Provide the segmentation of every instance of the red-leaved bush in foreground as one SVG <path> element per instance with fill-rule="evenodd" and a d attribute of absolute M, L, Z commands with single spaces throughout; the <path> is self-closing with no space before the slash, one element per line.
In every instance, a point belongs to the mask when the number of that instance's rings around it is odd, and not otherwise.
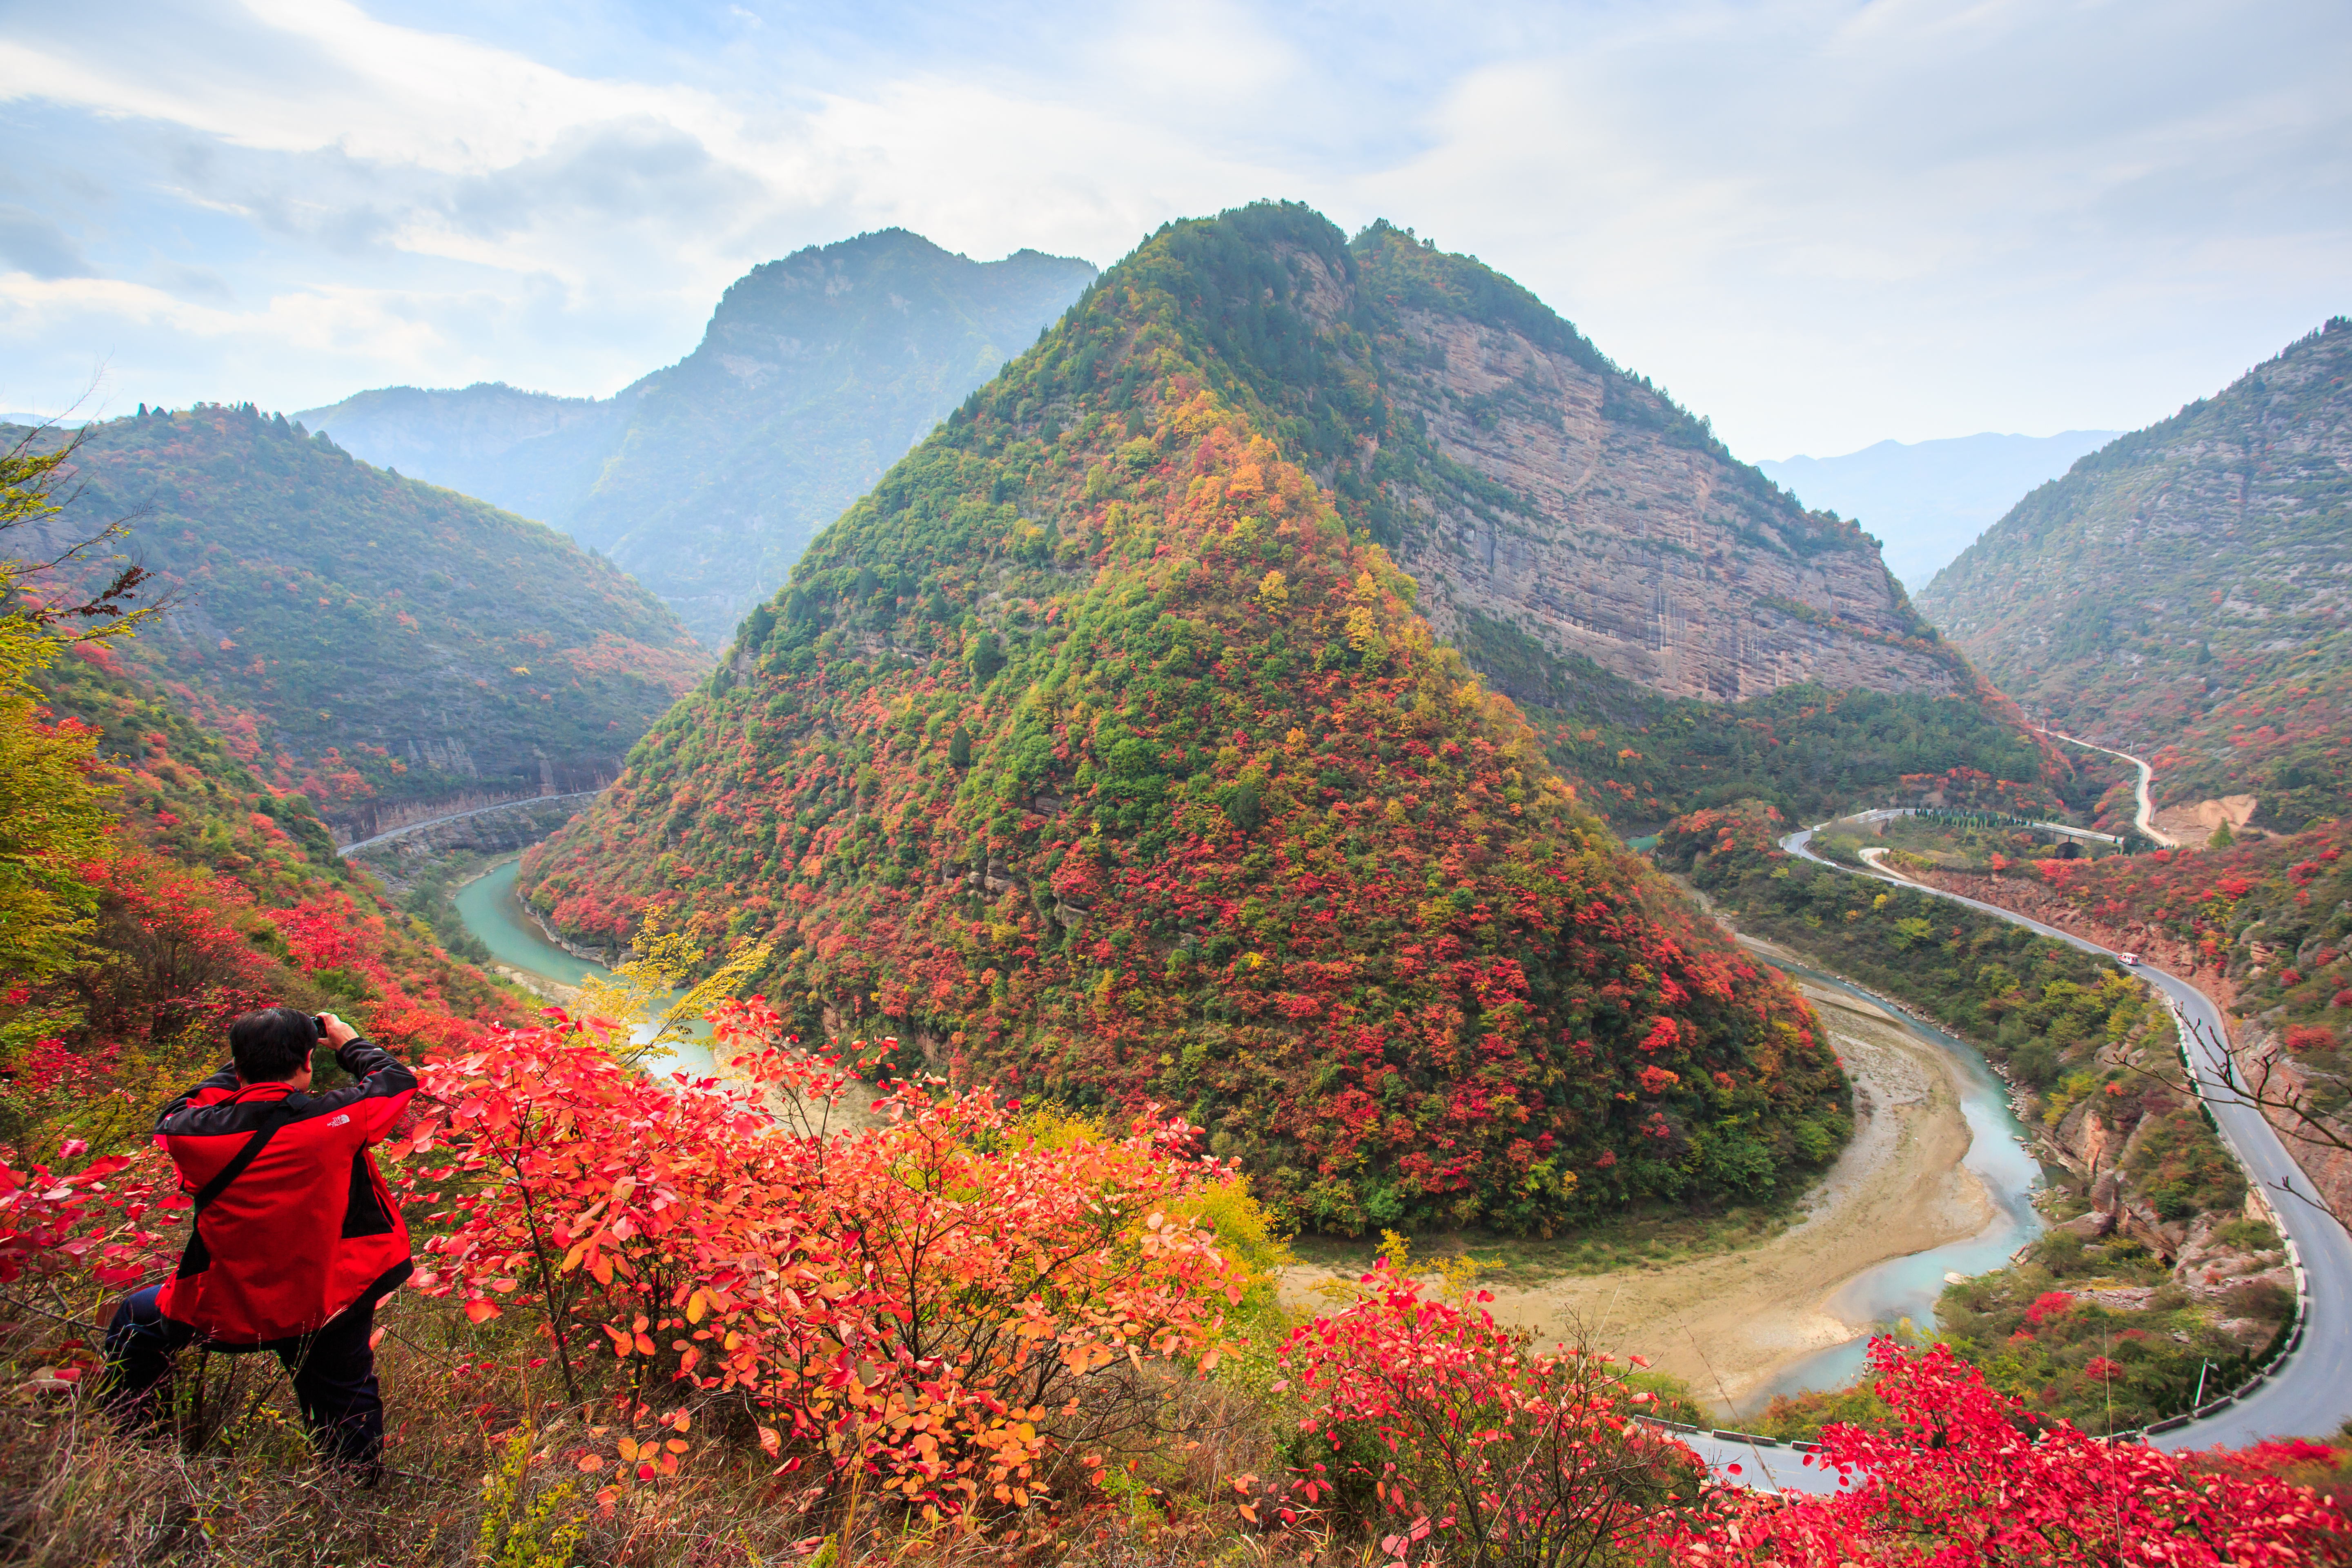
<path fill-rule="evenodd" d="M 1234 1174 L 1191 1152 L 1195 1129 L 1146 1117 L 1122 1134 L 1014 1110 L 982 1093 L 940 1095 L 907 1085 L 883 1102 L 884 1123 L 821 1137 L 785 1101 L 828 1102 L 843 1076 L 785 1047 L 774 1014 L 756 1000 L 716 1014 L 719 1047 L 751 1087 L 649 1078 L 615 1061 L 593 1024 L 499 1032 L 423 1069 L 431 1105 L 405 1142 L 389 1145 L 431 1264 L 417 1284 L 482 1324 L 509 1315 L 530 1326 L 578 1399 L 617 1391 L 626 1418 L 572 1437 L 565 1460 L 608 1479 L 600 1500 L 677 1474 L 698 1414 L 755 1427 L 793 1507 L 877 1493 L 923 1521 L 1070 1520 L 1039 1506 L 1087 1502 L 1106 1454 L 1163 1442 L 1170 1381 L 1217 1366 L 1241 1276 L 1191 1219 Z M 1811 1461 L 1838 1473 L 1836 1496 L 1789 1497 L 1712 1485 L 1604 1356 L 1537 1350 L 1471 1299 L 1441 1301 L 1386 1264 L 1360 1281 L 1353 1302 L 1289 1332 L 1264 1415 L 1292 1426 L 1288 1484 L 1263 1496 L 1239 1476 L 1242 1521 L 1264 1532 L 1364 1526 L 1382 1561 L 1557 1568 L 1599 1560 L 1808 1568 L 2025 1563 L 2280 1566 L 2343 1559 L 2347 1523 L 2335 1505 L 2272 1474 L 2280 1454 L 2175 1456 L 2037 1423 L 1946 1350 L 1873 1346 L 1873 1378 L 1891 1414 L 1879 1430 L 1832 1426 Z M 0 1296 L 50 1317 L 94 1323 L 106 1299 L 167 1261 L 177 1239 L 147 1227 L 186 1202 L 152 1149 L 91 1161 L 77 1140 L 59 1148 L 58 1167 L 0 1168 Z M 28 1389 L 68 1390 L 93 1352 L 63 1341 Z"/>
<path fill-rule="evenodd" d="M 2346 1518 L 2311 1491 L 2251 1470 L 2210 1468 L 2198 1458 L 2086 1436 L 2064 1423 L 2036 1428 L 2019 1401 L 1987 1389 L 1979 1373 L 1941 1345 L 1913 1353 L 1883 1338 L 1870 1348 L 1872 1376 L 1892 1412 L 1883 1429 L 1832 1425 L 1809 1462 L 1835 1469 L 1843 1488 L 1832 1498 L 1715 1492 L 1712 1520 L 1685 1526 L 1664 1541 L 1664 1553 L 1673 1562 L 1710 1565 L 1769 1563 L 1793 1568 L 1841 1568 L 1855 1563 L 1927 1567 L 2000 1563 L 2069 1568 L 2125 1563 L 2203 1568 L 2207 1565 L 2284 1565 L 2341 1561 L 2347 1545 Z"/>
<path fill-rule="evenodd" d="M 1290 1387 L 1306 1403 L 1304 1463 L 1291 1488 L 1295 1499 L 1394 1522 L 1380 1542 L 1386 1559 L 1544 1565 L 1580 1563 L 1618 1552 L 1654 1529 L 1672 1491 L 1695 1496 L 1701 1471 L 1694 1454 L 1661 1431 L 1631 1418 L 1648 1395 L 1630 1389 L 1604 1358 L 1578 1351 L 1532 1354 L 1526 1332 L 1502 1328 L 1483 1307 L 1492 1297 L 1478 1291 L 1459 1304 L 1426 1298 L 1423 1285 L 1383 1262 L 1360 1282 L 1358 1302 L 1293 1331 L 1279 1353 Z"/>
<path fill-rule="evenodd" d="M 1534 1352 L 1525 1333 L 1496 1325 L 1475 1294 L 1459 1303 L 1436 1300 L 1385 1265 L 1361 1280 L 1356 1303 L 1294 1331 L 1280 1352 L 1291 1389 L 1307 1405 L 1290 1502 L 1374 1521 L 1383 1561 L 1559 1567 L 1599 1560 L 1786 1568 L 1843 1568 L 1863 1563 L 1928 1568 L 2000 1563 L 2067 1568 L 2121 1563 L 2280 1565 L 2339 1561 L 2349 1540 L 2344 1515 L 2313 1492 L 2245 1466 L 2091 1438 L 2063 1424 L 2042 1427 L 1943 1346 L 1912 1353 L 1887 1339 L 1872 1346 L 1872 1372 L 1892 1414 L 1880 1430 L 1833 1425 L 1809 1462 L 1835 1470 L 1841 1490 L 1819 1498 L 1702 1483 L 1696 1457 L 1668 1435 L 1634 1418 L 1647 1396 L 1631 1390 L 1603 1358 L 1571 1351 Z"/>
<path fill-rule="evenodd" d="M 719 1048 L 758 1092 L 643 1076 L 614 1062 L 590 1029 L 562 1019 L 545 1030 L 494 1033 L 480 1047 L 424 1068 L 425 1089 L 445 1107 L 410 1142 L 412 1197 L 434 1207 L 424 1289 L 457 1298 L 477 1322 L 524 1307 L 537 1311 L 569 1389 L 592 1355 L 626 1362 L 644 1397 L 674 1382 L 748 1404 L 783 1473 L 814 1463 L 821 1485 L 855 1475 L 932 1518 L 1030 1502 L 1078 1445 L 1150 1420 L 1156 1401 L 1139 1376 L 1147 1357 L 1213 1367 L 1236 1279 L 1207 1234 L 1168 1210 L 1232 1173 L 1189 1151 L 1193 1128 L 1144 1118 L 1124 1139 L 1024 1121 L 987 1092 L 937 1095 L 908 1084 L 884 1101 L 886 1125 L 819 1138 L 772 1114 L 773 1096 L 830 1100 L 845 1082 L 837 1069 L 782 1048 L 776 1016 L 757 999 L 714 1014 Z M 643 1479 L 677 1461 L 640 1447 Z"/>
<path fill-rule="evenodd" d="M 36 1310 L 50 1316 L 66 1316 L 61 1308 L 86 1307 L 93 1291 L 126 1290 L 146 1283 L 163 1260 L 168 1239 L 150 1226 L 163 1222 L 163 1215 L 192 1206 L 169 1162 L 152 1149 L 107 1156 L 70 1170 L 35 1163 L 21 1171 L 0 1162 L 0 1286 L 18 1290 L 36 1281 L 63 1294 Z M 79 1140 L 68 1140 L 58 1150 L 61 1166 L 87 1159 L 88 1147 Z"/>

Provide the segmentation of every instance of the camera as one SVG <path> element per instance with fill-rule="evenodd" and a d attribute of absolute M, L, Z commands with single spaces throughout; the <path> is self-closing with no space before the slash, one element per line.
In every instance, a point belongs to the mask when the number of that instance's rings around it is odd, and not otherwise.
<path fill-rule="evenodd" d="M 322 1038 L 326 1036 L 328 1029 L 327 1014 L 312 1015 L 314 1026 Z"/>

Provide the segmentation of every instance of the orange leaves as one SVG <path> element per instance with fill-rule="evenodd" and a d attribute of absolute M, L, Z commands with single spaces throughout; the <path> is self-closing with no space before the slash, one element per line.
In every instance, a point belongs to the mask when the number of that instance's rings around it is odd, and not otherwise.
<path fill-rule="evenodd" d="M 425 1069 L 446 1110 L 432 1134 L 451 1161 L 439 1173 L 409 1173 L 456 1221 L 428 1244 L 437 1266 L 418 1286 L 495 1316 L 491 1294 L 538 1311 L 569 1374 L 597 1339 L 640 1380 L 669 1378 L 705 1391 L 751 1394 L 773 1415 L 761 1447 L 789 1467 L 814 1456 L 841 1477 L 861 1461 L 911 1504 L 951 1516 L 985 1499 L 1026 1506 L 1080 1383 L 1118 1363 L 1188 1357 L 1213 1366 L 1234 1274 L 1206 1229 L 1178 1217 L 1180 1205 L 1229 1173 L 1192 1152 L 1196 1129 L 1147 1111 L 1124 1138 L 1024 1121 L 988 1094 L 939 1096 L 908 1085 L 885 1103 L 887 1125 L 821 1138 L 772 1116 L 747 1093 L 628 1073 L 560 1016 L 555 1028 L 494 1036 L 480 1051 Z M 714 1024 L 758 1084 L 817 1097 L 837 1093 L 841 1075 L 787 1048 L 772 1011 L 758 1001 L 721 1010 Z M 620 1449 L 644 1479 L 674 1473 L 682 1439 Z"/>
<path fill-rule="evenodd" d="M 599 1326 L 610 1339 L 615 1357 L 625 1358 L 633 1352 L 650 1358 L 657 1353 L 656 1345 L 646 1331 L 649 1325 L 648 1318 L 639 1313 L 628 1327 L 625 1328 L 607 1323 Z"/>

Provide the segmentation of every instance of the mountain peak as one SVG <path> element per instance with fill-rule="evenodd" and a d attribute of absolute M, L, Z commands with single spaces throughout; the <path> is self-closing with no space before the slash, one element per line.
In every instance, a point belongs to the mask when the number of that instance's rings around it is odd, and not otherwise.
<path fill-rule="evenodd" d="M 769 993 L 799 1007 L 805 1032 L 896 1037 L 898 1071 L 922 1065 L 1085 1105 L 1175 1101 L 1309 1224 L 1339 1229 L 1424 1221 L 1539 1229 L 1640 1194 L 1753 1192 L 1834 1148 L 1843 1131 L 1838 1071 L 1806 1006 L 1620 848 L 1552 768 L 1510 700 L 1489 690 L 1416 608 L 1424 591 L 1337 506 L 1317 467 L 1355 481 L 1375 469 L 1383 429 L 1355 254 L 1328 222 L 1296 205 L 1268 204 L 1160 231 L 811 545 L 783 594 L 752 612 L 714 678 L 650 734 L 626 777 L 526 865 L 529 896 L 560 925 L 595 941 L 657 929 L 770 943 Z"/>

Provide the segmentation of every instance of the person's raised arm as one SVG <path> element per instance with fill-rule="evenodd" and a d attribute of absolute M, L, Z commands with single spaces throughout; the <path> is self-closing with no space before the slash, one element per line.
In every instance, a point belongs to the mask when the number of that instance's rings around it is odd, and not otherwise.
<path fill-rule="evenodd" d="M 352 1114 L 365 1127 L 365 1135 L 371 1142 L 383 1136 L 402 1113 L 419 1084 L 414 1072 L 380 1047 L 363 1037 L 333 1014 L 320 1016 L 327 1040 L 335 1047 L 337 1065 L 357 1081 L 355 1089 L 339 1091 L 338 1098 L 350 1095 Z"/>

